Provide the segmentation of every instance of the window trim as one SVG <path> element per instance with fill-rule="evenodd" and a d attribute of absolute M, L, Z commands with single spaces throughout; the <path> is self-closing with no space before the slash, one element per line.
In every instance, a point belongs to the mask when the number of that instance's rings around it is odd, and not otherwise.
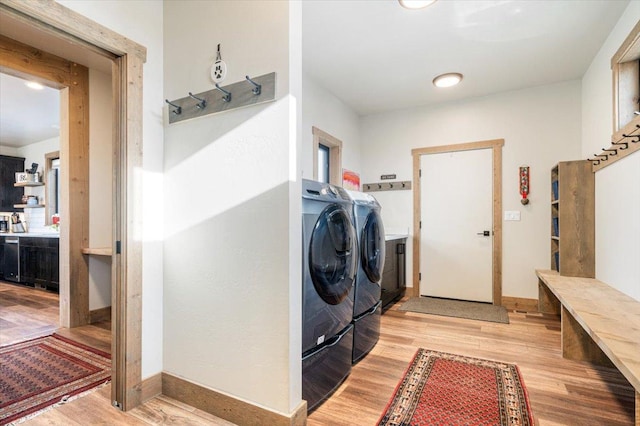
<path fill-rule="evenodd" d="M 313 179 L 318 180 L 319 171 L 318 170 L 318 152 L 320 144 L 329 147 L 330 152 L 329 161 L 330 170 L 329 171 L 329 183 L 335 185 L 342 187 L 342 141 L 318 128 L 312 125 L 313 143 Z"/>
<path fill-rule="evenodd" d="M 48 182 L 49 175 L 51 170 L 53 169 L 52 164 L 53 161 L 60 158 L 60 151 L 53 151 L 45 154 L 45 171 L 43 181 L 45 184 L 45 225 L 51 225 L 52 221 L 51 217 L 53 213 L 52 212 L 52 204 L 50 199 L 51 191 L 50 182 Z"/>

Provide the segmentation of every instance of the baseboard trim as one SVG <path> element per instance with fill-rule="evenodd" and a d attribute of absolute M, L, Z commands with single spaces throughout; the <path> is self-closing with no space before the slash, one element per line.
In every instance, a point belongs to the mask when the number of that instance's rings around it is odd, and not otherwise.
<path fill-rule="evenodd" d="M 162 394 L 162 372 L 155 375 L 147 378 L 142 381 L 141 386 L 141 404 L 157 396 Z"/>
<path fill-rule="evenodd" d="M 193 383 L 165 372 L 162 372 L 162 391 L 164 395 L 239 425 L 262 425 L 285 426 L 302 426 L 306 424 L 307 416 L 307 403 L 303 400 L 289 416 L 277 413 Z"/>
<path fill-rule="evenodd" d="M 91 324 L 102 321 L 111 321 L 111 306 L 106 306 L 108 307 L 101 308 L 94 310 L 89 311 L 90 323 Z"/>
<path fill-rule="evenodd" d="M 521 298 L 504 296 L 502 298 L 502 306 L 509 310 L 515 310 L 529 312 L 538 312 L 538 300 L 536 299 Z"/>

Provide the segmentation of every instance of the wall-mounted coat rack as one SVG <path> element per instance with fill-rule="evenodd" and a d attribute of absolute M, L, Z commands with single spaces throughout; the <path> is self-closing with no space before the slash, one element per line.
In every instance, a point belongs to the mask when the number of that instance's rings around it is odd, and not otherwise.
<path fill-rule="evenodd" d="M 400 181 L 398 182 L 390 182 L 368 183 L 362 184 L 363 192 L 389 191 L 400 190 L 411 190 L 411 181 Z"/>
<path fill-rule="evenodd" d="M 619 133 L 612 139 L 612 145 L 608 148 L 603 148 L 601 154 L 594 154 L 594 158 L 588 158 L 588 160 L 592 162 L 592 171 L 595 172 L 609 165 L 610 165 L 636 151 L 640 151 L 640 124 L 635 124 L 629 133 Z"/>
<path fill-rule="evenodd" d="M 216 84 L 214 88 L 205 92 L 194 94 L 189 91 L 188 96 L 171 101 L 166 100 L 169 110 L 169 120 L 170 124 L 190 119 L 231 110 L 247 106 L 259 104 L 275 100 L 275 92 L 276 72 L 254 77 L 246 76 L 245 80 L 223 86 Z"/>

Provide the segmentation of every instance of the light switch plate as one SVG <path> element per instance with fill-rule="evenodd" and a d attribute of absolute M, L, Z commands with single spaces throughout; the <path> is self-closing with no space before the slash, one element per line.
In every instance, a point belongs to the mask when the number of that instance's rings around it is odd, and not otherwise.
<path fill-rule="evenodd" d="M 521 212 L 519 211 L 505 211 L 504 214 L 504 220 L 507 221 L 520 221 L 521 219 Z"/>

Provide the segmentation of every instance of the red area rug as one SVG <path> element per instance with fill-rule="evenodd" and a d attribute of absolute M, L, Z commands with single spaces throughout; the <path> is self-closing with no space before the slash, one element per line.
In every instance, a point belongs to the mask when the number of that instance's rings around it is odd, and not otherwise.
<path fill-rule="evenodd" d="M 11 345 L 0 348 L 0 425 L 4 425 L 58 403 L 67 401 L 71 397 L 109 381 L 111 377 L 111 364 L 110 355 L 54 334 L 53 335 Z"/>
<path fill-rule="evenodd" d="M 526 391 L 517 365 L 427 350 L 419 348 L 377 425 L 399 425 L 530 425 L 534 424 Z"/>

